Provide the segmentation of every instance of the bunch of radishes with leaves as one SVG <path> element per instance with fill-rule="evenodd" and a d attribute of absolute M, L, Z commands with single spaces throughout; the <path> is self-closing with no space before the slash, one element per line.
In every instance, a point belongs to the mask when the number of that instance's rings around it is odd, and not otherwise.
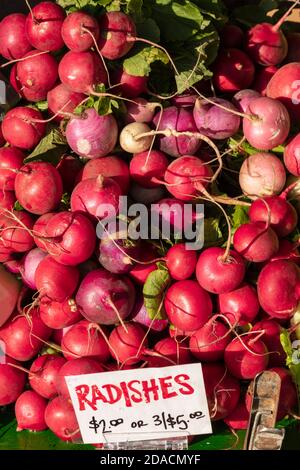
<path fill-rule="evenodd" d="M 4 18 L 0 24 L 1 69 L 10 71 L 9 82 L 19 96 L 19 104 L 6 111 L 1 125 L 0 172 L 0 338 L 6 356 L 0 365 L 0 407 L 14 403 L 19 430 L 42 431 L 48 427 L 63 441 L 77 440 L 79 431 L 65 381 L 65 376 L 139 367 L 157 367 L 201 361 L 212 420 L 223 420 L 231 429 L 247 428 L 252 395 L 246 386 L 257 374 L 269 368 L 277 372 L 283 381 L 277 419 L 297 415 L 300 381 L 299 367 L 293 359 L 292 341 L 299 336 L 300 271 L 298 246 L 300 234 L 298 228 L 300 158 L 299 105 L 300 54 L 294 43 L 300 44 L 300 33 L 287 31 L 286 19 L 298 1 L 288 9 L 279 8 L 276 20 L 267 16 L 263 1 L 258 10 L 263 22 L 253 25 L 247 6 L 236 9 L 229 24 L 222 2 L 137 0 L 115 1 L 62 0 L 41 2 L 29 11 L 27 16 L 16 12 Z M 129 204 L 141 202 L 171 227 L 169 238 L 135 240 L 104 229 L 100 240 L 95 233 L 107 215 L 107 205 L 119 216 L 121 196 L 128 196 Z M 177 230 L 183 224 L 182 211 L 187 203 L 195 208 L 197 203 L 205 204 L 204 248 L 192 251 Z M 194 210 L 190 224 L 195 224 L 198 213 Z"/>

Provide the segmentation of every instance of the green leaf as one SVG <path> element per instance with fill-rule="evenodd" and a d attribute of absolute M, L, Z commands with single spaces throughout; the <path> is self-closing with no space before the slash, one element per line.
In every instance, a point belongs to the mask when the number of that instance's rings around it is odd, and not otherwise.
<path fill-rule="evenodd" d="M 18 200 L 17 200 L 14 205 L 13 210 L 18 211 L 23 211 L 24 209 Z"/>
<path fill-rule="evenodd" d="M 52 128 L 49 132 L 40 142 L 37 146 L 29 156 L 25 158 L 24 162 L 27 163 L 38 160 L 47 161 L 53 164 L 57 164 L 62 156 L 67 150 L 67 142 L 65 138 L 60 131 L 56 128 Z"/>
<path fill-rule="evenodd" d="M 151 65 L 158 61 L 162 62 L 164 64 L 168 64 L 169 60 L 166 54 L 161 50 L 155 47 L 150 46 L 146 46 L 130 57 L 124 60 L 123 66 L 127 73 L 131 75 L 138 76 L 148 76 L 151 71 Z"/>
<path fill-rule="evenodd" d="M 40 111 L 44 111 L 48 110 L 48 102 L 46 101 L 40 101 L 35 103 L 35 107 Z"/>
<path fill-rule="evenodd" d="M 164 293 L 170 281 L 170 276 L 168 271 L 165 267 L 165 269 L 158 269 L 150 273 L 147 278 L 143 288 L 144 304 L 150 319 L 165 319 L 166 317 L 163 305 L 163 301 Z"/>
<path fill-rule="evenodd" d="M 282 329 L 280 337 L 281 344 L 286 354 L 286 364 L 290 371 L 297 389 L 298 399 L 298 404 L 300 404 L 300 350 L 296 348 L 296 341 L 295 346 L 291 341 L 290 334 L 287 329 Z"/>
<path fill-rule="evenodd" d="M 148 18 L 143 21 L 137 24 L 137 32 L 138 36 L 156 43 L 160 43 L 160 30 L 156 22 L 151 18 Z"/>
<path fill-rule="evenodd" d="M 222 232 L 220 228 L 220 220 L 217 218 L 205 218 L 204 221 L 204 243 L 205 247 L 213 246 L 222 242 L 223 242 L 223 236 Z"/>
<path fill-rule="evenodd" d="M 247 206 L 235 205 L 234 209 L 231 219 L 232 217 L 232 228 L 234 231 L 238 228 L 243 224 L 249 222 L 248 211 L 249 210 Z"/>

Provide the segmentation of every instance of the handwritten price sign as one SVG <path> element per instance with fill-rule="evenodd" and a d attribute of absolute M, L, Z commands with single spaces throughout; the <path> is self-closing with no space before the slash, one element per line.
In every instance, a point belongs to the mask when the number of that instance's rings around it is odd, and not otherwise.
<path fill-rule="evenodd" d="M 66 377 L 68 387 L 76 414 L 84 443 L 97 443 L 131 441 L 176 437 L 190 435 L 208 434 L 212 432 L 202 372 L 201 363 L 160 368 L 124 370 L 120 371 Z"/>

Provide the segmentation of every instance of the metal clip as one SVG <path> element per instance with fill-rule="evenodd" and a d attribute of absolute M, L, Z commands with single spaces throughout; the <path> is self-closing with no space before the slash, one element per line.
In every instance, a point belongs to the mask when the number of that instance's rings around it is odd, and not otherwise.
<path fill-rule="evenodd" d="M 275 428 L 278 407 L 281 387 L 281 380 L 279 376 L 276 372 L 266 371 L 257 376 L 251 384 L 252 392 L 252 405 L 249 423 L 244 445 L 244 450 L 280 450 L 282 445 L 285 433 L 285 429 L 279 429 Z"/>

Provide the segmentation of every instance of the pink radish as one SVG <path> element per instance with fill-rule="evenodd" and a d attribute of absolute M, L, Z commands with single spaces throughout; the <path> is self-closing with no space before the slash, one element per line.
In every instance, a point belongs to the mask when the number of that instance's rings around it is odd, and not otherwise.
<path fill-rule="evenodd" d="M 86 179 L 98 177 L 100 175 L 114 179 L 119 185 L 121 189 L 123 194 L 127 194 L 129 189 L 130 179 L 128 164 L 120 157 L 112 155 L 109 155 L 104 157 L 92 159 L 87 162 L 82 171 L 80 178 L 81 181 Z"/>
<path fill-rule="evenodd" d="M 160 332 L 166 329 L 168 325 L 168 319 L 157 319 L 151 320 L 148 314 L 145 306 L 143 297 L 140 295 L 137 299 L 134 307 L 129 319 L 147 328 L 150 328 L 152 332 Z"/>
<path fill-rule="evenodd" d="M 259 222 L 270 223 L 270 227 L 274 230 L 279 237 L 284 237 L 290 234 L 296 228 L 298 221 L 298 216 L 294 207 L 282 197 L 276 196 L 272 196 L 262 199 L 258 199 L 252 203 L 249 212 L 249 217 L 252 222 Z"/>
<path fill-rule="evenodd" d="M 64 44 L 61 34 L 62 25 L 66 15 L 64 9 L 58 5 L 48 1 L 44 1 L 35 6 L 28 15 L 26 21 L 26 31 L 27 37 L 32 46 L 42 51 L 56 51 L 62 48 Z"/>
<path fill-rule="evenodd" d="M 163 179 L 164 175 L 169 163 L 166 155 L 162 152 L 156 150 L 152 150 L 149 152 L 147 151 L 135 154 L 130 162 L 130 175 L 132 179 L 140 185 L 146 188 L 152 188 L 160 185 L 160 181 Z"/>
<path fill-rule="evenodd" d="M 194 109 L 193 114 L 196 125 L 200 133 L 205 135 L 210 138 L 217 140 L 222 140 L 233 136 L 238 130 L 240 126 L 240 117 L 234 113 L 238 111 L 232 103 L 224 99 L 211 97 L 209 102 L 204 99 L 197 99 Z M 225 107 L 226 110 L 220 107 L 220 106 Z"/>
<path fill-rule="evenodd" d="M 79 155 L 89 158 L 94 158 L 106 156 L 113 150 L 117 142 L 118 130 L 117 123 L 112 114 L 101 116 L 97 113 L 95 109 L 89 109 L 84 112 L 82 116 L 71 118 L 66 127 L 66 136 L 68 143 L 74 152 L 75 152 Z"/>
<path fill-rule="evenodd" d="M 50 256 L 58 262 L 65 265 L 71 266 L 75 266 L 85 261 L 91 257 L 94 251 L 96 244 L 96 235 L 94 227 L 91 221 L 83 214 L 75 212 L 66 211 L 64 212 L 60 212 L 53 216 L 48 222 L 46 228 L 46 236 L 50 239 L 47 242 L 46 246 Z"/>
<path fill-rule="evenodd" d="M 17 198 L 23 207 L 30 212 L 34 214 L 41 215 L 51 211 L 57 207 L 62 196 L 63 187 L 62 186 L 62 181 L 59 173 L 54 166 L 47 162 L 33 162 L 25 165 L 21 168 L 15 179 L 15 190 Z"/>
<path fill-rule="evenodd" d="M 242 341 L 238 338 L 233 339 L 226 347 L 224 357 L 225 363 L 230 373 L 238 379 L 252 379 L 259 373 L 267 369 L 269 358 L 268 351 L 264 343 L 254 335 L 242 336 Z"/>
<path fill-rule="evenodd" d="M 238 91 L 234 96 L 232 100 L 233 103 L 239 112 L 246 113 L 247 113 L 249 109 L 249 105 L 252 100 L 259 97 L 260 95 L 261 94 L 256 91 L 251 89 L 245 89 Z"/>
<path fill-rule="evenodd" d="M 123 238 L 121 233 L 117 231 L 112 233 L 106 232 L 102 233 L 99 249 L 99 262 L 109 272 L 117 274 L 127 274 L 135 264 L 134 260 L 140 258 L 140 245 L 139 241 L 134 241 L 127 238 Z"/>
<path fill-rule="evenodd" d="M 231 413 L 237 406 L 240 396 L 240 385 L 238 380 L 230 374 L 223 364 L 217 363 L 211 364 L 203 364 L 202 367 L 204 381 L 210 414 L 211 419 L 215 421 L 223 419 Z"/>
<path fill-rule="evenodd" d="M 47 94 L 47 100 L 49 109 L 52 114 L 56 116 L 54 121 L 61 121 L 68 113 L 72 113 L 79 104 L 85 99 L 85 95 L 83 93 L 79 93 L 69 90 L 65 85 L 61 83 L 50 90 Z"/>
<path fill-rule="evenodd" d="M 300 298 L 300 269 L 296 264 L 290 261 L 282 260 L 276 260 L 268 263 L 260 272 L 257 283 L 259 300 L 262 307 L 270 316 L 272 318 L 287 320 L 292 317 L 296 310 L 297 310 Z"/>
<path fill-rule="evenodd" d="M 226 326 L 217 319 L 217 318 L 213 317 L 190 337 L 189 344 L 190 350 L 195 357 L 201 361 L 210 362 L 214 362 L 220 360 L 222 360 L 226 346 L 230 343 L 231 337 L 228 326 Z"/>
<path fill-rule="evenodd" d="M 22 167 L 25 156 L 23 152 L 17 148 L 13 147 L 4 147 L 0 149 L 0 190 L 14 191 L 14 184 L 15 180 L 18 170 Z"/>
<path fill-rule="evenodd" d="M 189 350 L 188 345 L 186 341 L 177 342 L 174 338 L 164 338 L 157 342 L 154 346 L 154 355 L 152 355 L 150 351 L 147 357 L 148 367 L 160 367 L 169 366 L 175 364 L 187 364 L 193 362 L 193 358 Z"/>
<path fill-rule="evenodd" d="M 57 395 L 57 391 L 55 385 L 56 376 L 61 368 L 66 362 L 66 361 L 63 357 L 55 355 L 46 355 L 48 354 L 37 357 L 30 366 L 29 383 L 33 390 L 41 396 L 47 399 L 52 399 Z"/>
<path fill-rule="evenodd" d="M 121 325 L 114 328 L 109 337 L 109 342 L 111 354 L 117 362 L 126 365 L 131 365 L 136 364 L 141 361 L 145 352 L 145 348 L 147 347 L 148 343 L 144 329 L 139 324 L 133 323 L 126 323 L 126 329 Z"/>
<path fill-rule="evenodd" d="M 275 255 L 279 248 L 279 243 L 278 238 L 275 232 L 263 222 L 250 222 L 252 223 L 243 224 L 235 231 L 233 239 L 233 245 L 236 251 L 247 260 L 253 262 L 263 262 L 268 261 L 271 257 Z"/>
<path fill-rule="evenodd" d="M 187 249 L 185 243 L 178 243 L 170 248 L 167 253 L 166 258 L 166 264 L 170 274 L 173 279 L 178 281 L 185 280 L 191 277 L 195 270 L 197 262 L 197 255 L 195 251 Z"/>
<path fill-rule="evenodd" d="M 277 72 L 278 68 L 274 66 L 271 66 L 267 67 L 263 67 L 256 72 L 255 80 L 253 86 L 253 88 L 263 96 L 267 96 L 267 87 L 271 79 L 274 75 Z"/>
<path fill-rule="evenodd" d="M 192 91 L 187 91 L 179 95 L 172 97 L 171 102 L 174 105 L 178 107 L 191 108 L 193 108 L 198 97 L 198 95 Z"/>
<path fill-rule="evenodd" d="M 43 345 L 43 341 L 47 340 L 51 334 L 51 329 L 46 326 L 41 319 L 38 310 L 36 308 L 29 310 L 23 315 L 16 315 L 8 320 L 0 329 L 0 338 L 4 341 L 7 355 L 19 361 L 27 361 L 33 358 L 39 352 Z"/>
<path fill-rule="evenodd" d="M 146 264 L 135 263 L 129 273 L 130 277 L 138 284 L 144 284 L 149 274 L 153 271 L 157 269 L 156 261 L 152 261 L 158 258 L 157 252 L 152 245 L 145 242 L 141 243 L 140 255 L 138 260 L 142 262 L 150 262 Z"/>
<path fill-rule="evenodd" d="M 32 249 L 34 245 L 34 241 L 31 232 L 34 222 L 34 221 L 31 215 L 24 211 L 11 211 L 13 212 L 1 216 L 0 221 L 0 228 L 1 240 L 4 246 L 14 252 L 20 252 L 20 253 L 28 251 Z"/>
<path fill-rule="evenodd" d="M 62 302 L 58 302 L 50 299 L 46 297 L 42 297 L 40 300 L 39 310 L 42 321 L 49 327 L 54 329 L 58 329 L 65 328 L 76 323 L 83 318 L 81 315 L 74 299 L 67 299 Z"/>
<path fill-rule="evenodd" d="M 248 111 L 251 116 L 252 117 L 243 119 L 243 131 L 246 138 L 251 145 L 256 148 L 262 150 L 270 150 L 284 143 L 290 131 L 290 120 L 288 112 L 285 106 L 280 101 L 265 97 L 260 97 L 250 102 Z"/>
<path fill-rule="evenodd" d="M 253 81 L 254 78 L 255 68 L 252 62 L 246 53 L 238 49 L 232 48 L 221 50 L 216 60 L 213 65 L 213 80 L 217 89 L 222 92 L 235 92 L 249 87 Z"/>
<path fill-rule="evenodd" d="M 46 130 L 46 127 L 44 123 L 36 122 L 34 121 L 43 119 L 42 114 L 37 110 L 30 107 L 15 107 L 7 112 L 2 123 L 2 129 L 5 140 L 11 145 L 25 150 L 29 150 L 36 146 L 44 135 Z"/>
<path fill-rule="evenodd" d="M 38 50 L 34 50 L 27 53 L 17 65 L 16 73 L 21 86 L 26 88 L 34 92 L 44 92 L 44 100 L 46 97 L 47 93 L 56 83 L 58 76 L 58 66 L 57 62 L 53 56 L 47 53 L 42 55 L 38 55 Z"/>
<path fill-rule="evenodd" d="M 300 99 L 299 91 L 300 69 L 300 62 L 293 62 L 280 67 L 278 70 L 273 76 L 270 81 L 267 87 L 267 96 L 274 99 L 277 99 L 284 104 L 288 111 L 290 115 L 291 119 L 299 120 L 300 116 L 300 105 L 299 107 Z"/>
<path fill-rule="evenodd" d="M 239 181 L 242 190 L 249 198 L 254 199 L 258 197 L 271 196 L 281 192 L 285 185 L 286 179 L 286 172 L 284 167 L 280 160 L 274 155 L 270 153 L 256 153 L 248 157 L 243 163 L 240 170 Z"/>
<path fill-rule="evenodd" d="M 296 176 L 300 176 L 300 149 L 299 151 L 300 145 L 300 134 L 297 134 L 288 144 L 285 148 L 284 153 L 284 162 L 286 167 L 289 172 Z"/>
<path fill-rule="evenodd" d="M 192 331 L 202 327 L 207 321 L 211 315 L 212 311 L 212 302 L 208 293 L 195 281 L 189 280 L 175 282 L 167 291 L 165 297 L 164 304 L 166 312 L 170 321 L 174 326 L 184 330 L 190 330 Z"/>
<path fill-rule="evenodd" d="M 0 406 L 10 405 L 8 404 L 14 403 L 21 394 L 24 388 L 26 379 L 26 374 L 17 367 L 13 367 L 14 365 L 19 366 L 18 362 L 11 358 L 7 356 L 2 356 L 0 366 Z"/>
<path fill-rule="evenodd" d="M 58 394 L 66 398 L 70 397 L 66 382 L 64 377 L 70 376 L 97 373 L 104 371 L 102 367 L 96 359 L 85 357 L 81 358 L 71 359 L 66 362 L 60 369 L 57 375 L 55 380 L 55 384 Z"/>
<path fill-rule="evenodd" d="M 80 438 L 81 436 L 74 409 L 71 403 L 67 398 L 61 397 L 56 397 L 51 401 L 49 402 L 46 408 L 45 413 L 45 421 L 50 430 L 59 438 L 64 441 L 73 441 Z"/>
<path fill-rule="evenodd" d="M 145 123 L 150 123 L 153 119 L 156 107 L 156 103 L 149 102 L 143 98 L 138 97 L 132 102 L 126 103 L 127 112 L 126 113 L 125 120 L 126 124 L 134 122 Z"/>
<path fill-rule="evenodd" d="M 99 36 L 99 26 L 97 20 L 93 17 L 83 11 L 77 11 L 69 14 L 62 24 L 62 28 L 61 32 L 63 40 L 67 47 L 71 50 L 77 52 L 82 52 L 87 50 L 94 46 L 94 42 L 93 37 L 97 40 Z"/>
<path fill-rule="evenodd" d="M 17 400 L 15 406 L 15 412 L 17 423 L 17 431 L 21 431 L 25 429 L 32 431 L 42 431 L 48 428 L 45 422 L 44 415 L 47 404 L 47 400 L 35 392 L 31 390 L 27 390 L 20 395 Z"/>
<path fill-rule="evenodd" d="M 85 320 L 83 320 L 70 327 L 70 328 L 62 338 L 61 346 L 64 357 L 68 360 L 83 357 L 93 358 L 101 363 L 106 363 L 110 358 L 110 354 L 107 342 L 103 339 L 103 334 L 108 334 L 104 330 L 102 335 L 98 330 L 98 326 Z"/>
<path fill-rule="evenodd" d="M 219 294 L 229 292 L 237 288 L 243 280 L 245 275 L 245 263 L 241 256 L 236 251 L 232 250 L 230 251 L 228 256 L 225 258 L 225 249 L 218 247 L 212 247 L 206 249 L 201 253 L 196 266 L 196 276 L 199 283 L 202 288 L 212 293 Z"/>
<path fill-rule="evenodd" d="M 46 254 L 39 248 L 34 248 L 27 253 L 24 258 L 22 266 L 20 270 L 23 282 L 32 290 L 36 290 L 35 277 L 35 273 L 38 266 L 41 261 L 45 258 Z"/>
<path fill-rule="evenodd" d="M 245 430 L 248 428 L 249 416 L 249 412 L 244 401 L 240 401 L 235 409 L 225 418 L 224 419 L 225 424 L 226 424 L 232 429 L 237 430 L 241 430 L 241 429 Z"/>
<path fill-rule="evenodd" d="M 255 323 L 251 331 L 256 331 L 260 332 L 264 331 L 264 333 L 261 337 L 262 340 L 271 354 L 269 356 L 269 367 L 280 366 L 284 366 L 286 361 L 286 355 L 282 347 L 280 340 L 280 336 L 282 328 L 279 323 L 274 320 L 270 320 L 266 319 Z"/>
<path fill-rule="evenodd" d="M 14 59 L 18 59 L 24 56 L 32 47 L 27 38 L 25 32 L 25 28 L 26 16 L 20 13 L 13 13 L 3 18 L 0 24 L 0 54 L 5 58 L 9 60 Z"/>
<path fill-rule="evenodd" d="M 98 45 L 103 56 L 108 59 L 113 60 L 120 58 L 127 54 L 134 44 L 134 40 L 136 33 L 135 24 L 128 15 L 118 11 L 111 11 L 101 15 L 99 20 L 100 34 Z"/>
<path fill-rule="evenodd" d="M 78 211 L 85 212 L 99 219 L 117 214 L 119 210 L 121 191 L 120 187 L 113 179 L 100 175 L 96 178 L 91 178 L 81 181 L 74 189 L 71 196 L 71 207 L 72 211 Z"/>
<path fill-rule="evenodd" d="M 252 323 L 258 314 L 260 307 L 256 290 L 254 287 L 249 284 L 244 283 L 241 286 L 234 290 L 226 293 L 219 294 L 218 300 L 220 313 L 226 316 L 230 321 L 233 326 L 236 323 L 243 325 Z"/>
<path fill-rule="evenodd" d="M 40 262 L 36 270 L 35 277 L 35 282 L 41 297 L 45 296 L 52 300 L 62 302 L 73 295 L 76 289 L 79 279 L 79 272 L 77 268 L 73 266 L 67 266 L 57 263 L 52 257 L 48 255 Z"/>
<path fill-rule="evenodd" d="M 113 75 L 113 81 L 115 85 L 119 85 L 114 87 L 114 92 L 128 98 L 136 98 L 140 95 L 146 92 L 146 89 L 148 78 L 147 76 L 137 76 L 127 73 L 125 69 L 119 68 Z"/>

